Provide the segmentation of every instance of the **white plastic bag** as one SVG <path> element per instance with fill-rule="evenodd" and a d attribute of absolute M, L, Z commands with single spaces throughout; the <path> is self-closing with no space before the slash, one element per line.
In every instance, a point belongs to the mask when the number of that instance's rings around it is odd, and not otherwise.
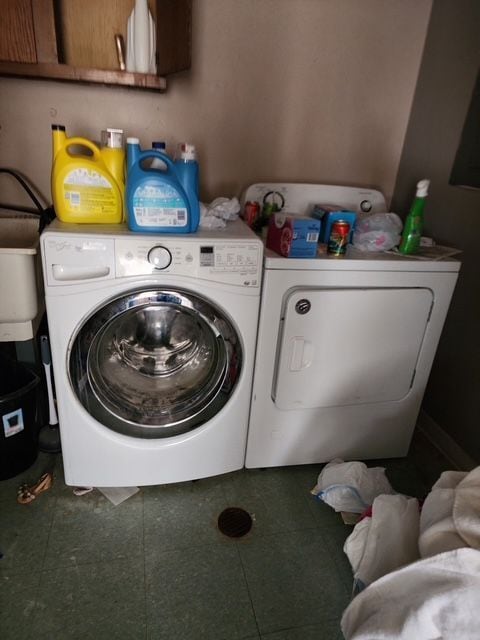
<path fill-rule="evenodd" d="M 338 511 L 344 511 L 356 513 L 361 513 L 371 506 L 375 497 L 381 494 L 390 494 L 394 492 L 385 474 L 385 469 L 380 467 L 368 468 L 363 462 L 345 462 L 340 459 L 334 459 L 325 466 L 319 475 L 317 483 L 312 493 Z"/>
<path fill-rule="evenodd" d="M 377 252 L 390 250 L 400 243 L 403 224 L 398 215 L 394 213 L 377 213 L 360 218 L 357 222 L 355 230 L 353 234 L 353 246 L 360 250 Z"/>
<path fill-rule="evenodd" d="M 237 220 L 241 208 L 238 199 L 235 197 L 231 199 L 224 197 L 218 197 L 209 204 L 207 205 L 200 203 L 200 227 L 211 229 L 221 229 L 226 227 L 226 221 Z"/>
<path fill-rule="evenodd" d="M 208 207 L 202 203 L 200 203 L 200 218 L 199 225 L 201 228 L 212 229 L 222 229 L 226 227 L 226 222 L 221 217 L 217 217 L 213 212 L 209 211 Z"/>
<path fill-rule="evenodd" d="M 347 539 L 344 546 L 344 551 L 349 559 L 354 575 L 354 593 L 358 592 L 384 575 L 418 559 L 419 507 L 417 499 L 408 497 L 400 494 L 394 495 L 381 495 L 375 498 L 372 508 L 372 516 L 361 520 Z"/>
<path fill-rule="evenodd" d="M 208 212 L 225 220 L 234 220 L 238 218 L 241 207 L 239 202 L 236 197 L 230 199 L 225 197 L 218 197 L 207 206 Z"/>

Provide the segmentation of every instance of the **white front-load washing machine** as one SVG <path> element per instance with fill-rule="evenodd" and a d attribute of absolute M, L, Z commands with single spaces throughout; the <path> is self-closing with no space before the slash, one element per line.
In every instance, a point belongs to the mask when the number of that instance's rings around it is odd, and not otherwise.
<path fill-rule="evenodd" d="M 133 233 L 121 225 L 73 225 L 54 221 L 41 236 L 45 291 L 66 483 L 79 486 L 128 486 L 170 483 L 217 475 L 244 467 L 244 462 L 260 296 L 263 244 L 241 220 L 229 223 L 226 229 L 187 235 L 148 235 Z"/>
<path fill-rule="evenodd" d="M 460 266 L 457 260 L 424 260 L 387 253 L 362 252 L 351 248 L 345 257 L 322 255 L 312 259 L 287 259 L 267 250 L 265 254 L 264 275 L 246 462 L 248 468 L 328 462 L 334 458 L 350 460 L 401 457 L 407 453 Z M 307 214 L 315 204 L 337 204 L 352 212 L 386 212 L 386 206 L 382 194 L 374 190 L 335 186 L 262 184 L 249 186 L 244 200 L 276 199 L 291 213 Z"/>

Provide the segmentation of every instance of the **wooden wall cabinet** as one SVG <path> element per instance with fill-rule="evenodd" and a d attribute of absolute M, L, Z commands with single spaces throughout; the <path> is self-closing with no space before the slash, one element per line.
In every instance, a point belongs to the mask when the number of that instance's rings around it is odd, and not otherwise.
<path fill-rule="evenodd" d="M 165 76 L 189 69 L 191 62 L 191 36 L 192 0 L 149 0 L 150 9 L 155 20 L 157 35 L 157 75 L 120 71 L 115 41 L 115 34 L 121 34 L 126 44 L 127 20 L 135 4 L 134 0 L 36 0 L 0 0 L 2 16 L 0 23 L 0 75 L 126 86 L 165 92 L 167 84 Z"/>

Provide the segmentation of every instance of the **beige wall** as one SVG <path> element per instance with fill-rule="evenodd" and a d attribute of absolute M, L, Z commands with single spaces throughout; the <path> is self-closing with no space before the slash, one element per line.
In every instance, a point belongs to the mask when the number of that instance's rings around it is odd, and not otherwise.
<path fill-rule="evenodd" d="M 49 197 L 49 178 L 51 159 L 50 124 L 64 123 L 69 134 L 98 139 L 100 130 L 108 126 L 125 128 L 127 135 L 137 135 L 146 147 L 154 139 L 166 139 L 172 148 L 178 141 L 187 140 L 197 144 L 201 166 L 202 197 L 207 200 L 220 195 L 237 195 L 248 184 L 261 180 L 306 181 L 369 186 L 381 189 L 389 198 L 392 194 L 413 96 L 431 8 L 431 0 L 195 0 L 193 24 L 193 70 L 170 79 L 166 95 L 134 90 L 16 79 L 0 79 L 0 164 L 22 170 Z"/>

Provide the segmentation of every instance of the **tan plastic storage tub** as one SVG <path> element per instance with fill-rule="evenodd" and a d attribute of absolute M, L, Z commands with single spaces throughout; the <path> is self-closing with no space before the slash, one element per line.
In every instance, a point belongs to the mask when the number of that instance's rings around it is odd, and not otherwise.
<path fill-rule="evenodd" d="M 38 217 L 25 214 L 16 215 L 13 213 L 0 216 L 0 341 L 23 341 L 33 338 L 44 309 L 43 288 L 39 250 Z"/>

